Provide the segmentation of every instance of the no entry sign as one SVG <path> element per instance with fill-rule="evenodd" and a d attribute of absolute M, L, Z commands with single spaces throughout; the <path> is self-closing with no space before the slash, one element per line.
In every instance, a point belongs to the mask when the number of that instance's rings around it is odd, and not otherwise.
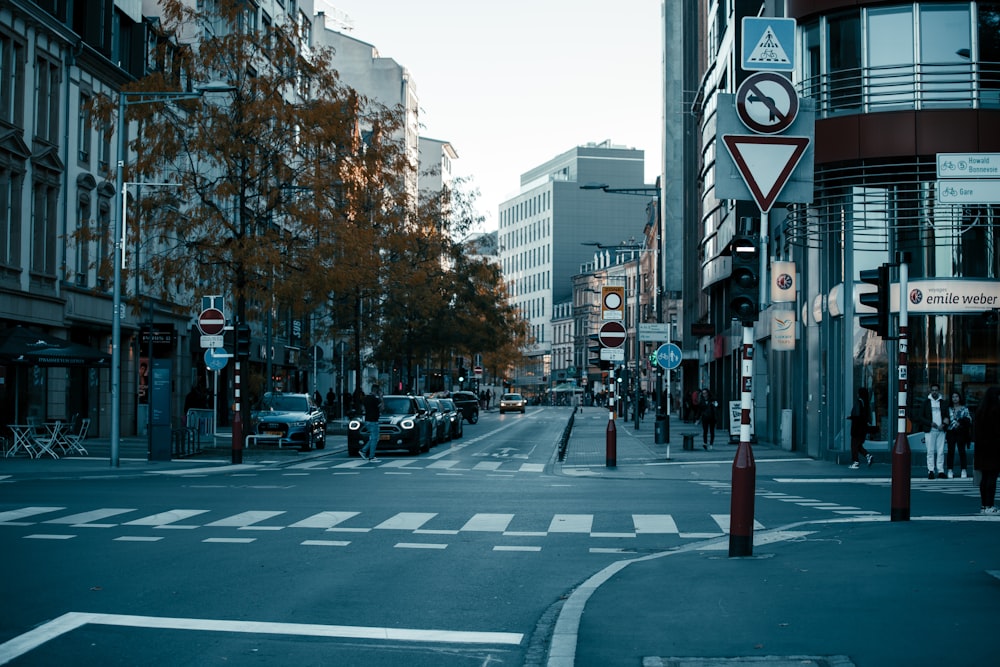
<path fill-rule="evenodd" d="M 209 308 L 202 311 L 198 318 L 198 326 L 201 332 L 206 335 L 218 335 L 223 332 L 225 325 L 225 317 L 221 310 L 214 308 Z"/>
<path fill-rule="evenodd" d="M 602 324 L 599 334 L 599 342 L 603 347 L 614 348 L 621 347 L 626 339 L 626 329 L 620 322 L 610 321 Z"/>

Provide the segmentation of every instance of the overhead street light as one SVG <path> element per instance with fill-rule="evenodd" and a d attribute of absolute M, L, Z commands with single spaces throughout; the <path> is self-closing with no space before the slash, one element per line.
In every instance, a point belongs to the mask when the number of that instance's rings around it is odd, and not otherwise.
<path fill-rule="evenodd" d="M 121 274 L 124 257 L 124 240 L 125 192 L 127 188 L 124 178 L 125 153 L 126 147 L 125 134 L 127 126 L 125 115 L 127 106 L 163 101 L 197 99 L 208 93 L 232 92 L 237 88 L 227 84 L 211 84 L 191 92 L 173 91 L 119 91 L 118 98 L 116 183 L 122 195 L 120 207 L 115 218 L 113 272 L 112 353 L 111 386 L 110 465 L 117 468 L 120 464 L 121 411 L 121 321 L 123 317 Z"/>

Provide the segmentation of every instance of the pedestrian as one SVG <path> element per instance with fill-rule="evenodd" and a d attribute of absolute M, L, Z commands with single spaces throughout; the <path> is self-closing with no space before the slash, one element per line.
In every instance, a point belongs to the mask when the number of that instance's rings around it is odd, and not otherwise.
<path fill-rule="evenodd" d="M 926 461 L 928 472 L 928 479 L 945 478 L 945 431 L 948 425 L 948 409 L 937 383 L 933 383 L 930 388 L 930 393 L 922 407 L 918 422 L 925 433 Z"/>
<path fill-rule="evenodd" d="M 954 457 L 956 448 L 958 449 L 960 466 L 961 466 L 960 477 L 967 478 L 967 455 L 966 450 L 971 439 L 972 429 L 972 421 L 970 413 L 961 394 L 954 390 L 951 394 L 951 404 L 949 408 L 949 421 L 946 433 L 947 452 L 946 461 L 947 477 L 950 479 L 954 477 Z"/>
<path fill-rule="evenodd" d="M 857 398 L 848 417 L 850 421 L 851 455 L 852 461 L 849 467 L 853 469 L 859 469 L 859 457 L 863 454 L 869 467 L 873 464 L 873 456 L 864 448 L 864 442 L 869 431 L 870 421 L 869 390 L 865 387 L 859 387 L 857 394 Z"/>
<path fill-rule="evenodd" d="M 981 502 L 981 513 L 986 514 L 997 514 L 998 510 L 995 504 L 995 498 L 998 474 L 1000 470 L 1000 387 L 994 386 L 987 390 L 978 408 L 974 422 L 974 468 L 981 476 L 979 483 Z"/>
<path fill-rule="evenodd" d="M 693 411 L 692 420 L 696 423 L 700 421 L 701 417 L 701 409 L 700 402 L 702 394 L 708 390 L 699 390 L 697 389 L 692 391 L 690 396 L 691 400 L 691 406 Z"/>
<path fill-rule="evenodd" d="M 373 384 L 369 394 L 363 396 L 364 418 L 365 427 L 368 432 L 368 442 L 360 451 L 361 457 L 370 462 L 379 462 L 376 456 L 380 433 L 379 420 L 382 403 L 378 384 Z"/>
<path fill-rule="evenodd" d="M 703 449 L 709 450 L 714 448 L 714 444 L 718 403 L 708 388 L 702 390 L 698 403 L 700 409 L 703 434 Z"/>
<path fill-rule="evenodd" d="M 647 398 L 645 392 L 641 392 L 638 402 L 638 416 L 640 420 L 644 420 L 645 413 L 647 408 Z"/>

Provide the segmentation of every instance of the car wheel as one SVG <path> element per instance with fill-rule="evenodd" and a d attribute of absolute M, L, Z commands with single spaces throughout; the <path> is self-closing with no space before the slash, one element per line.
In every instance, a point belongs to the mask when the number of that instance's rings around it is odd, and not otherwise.
<path fill-rule="evenodd" d="M 469 423 L 474 424 L 478 423 L 479 417 L 478 411 L 476 411 L 471 414 L 468 418 Z"/>

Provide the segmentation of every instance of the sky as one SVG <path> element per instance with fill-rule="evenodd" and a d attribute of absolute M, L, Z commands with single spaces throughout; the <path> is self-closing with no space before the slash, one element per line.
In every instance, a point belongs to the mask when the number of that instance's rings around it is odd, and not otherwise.
<path fill-rule="evenodd" d="M 379 53 L 406 68 L 416 85 L 422 136 L 450 142 L 458 155 L 452 175 L 468 177 L 480 193 L 476 208 L 486 218 L 481 231 L 496 230 L 499 204 L 518 193 L 521 174 L 577 146 L 605 141 L 645 151 L 646 184 L 652 184 L 660 170 L 662 151 L 662 37 L 661 0 L 508 0 L 501 2 L 475 0 L 325 0 L 354 26 L 346 34 L 376 47 Z"/>

